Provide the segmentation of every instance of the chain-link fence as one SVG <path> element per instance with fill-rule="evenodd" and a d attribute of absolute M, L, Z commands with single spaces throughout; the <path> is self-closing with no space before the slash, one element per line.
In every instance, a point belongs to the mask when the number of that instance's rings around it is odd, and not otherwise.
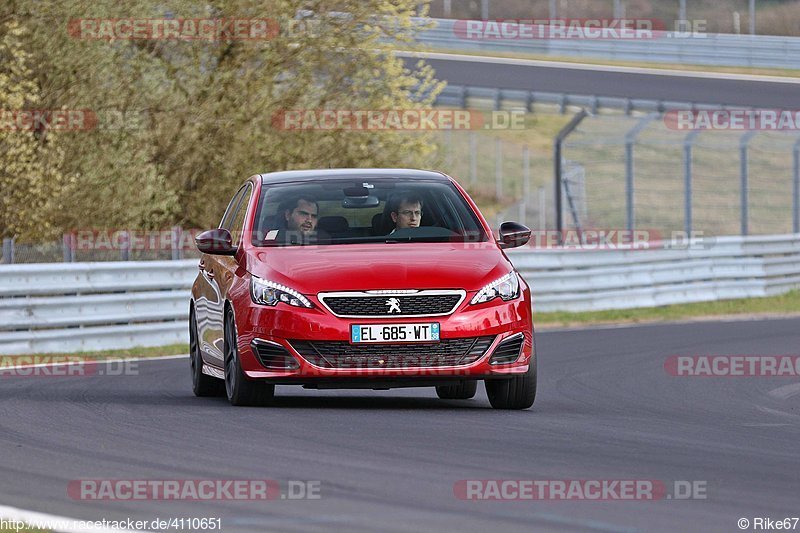
<path fill-rule="evenodd" d="M 562 229 L 646 229 L 668 234 L 675 231 L 702 232 L 705 236 L 800 233 L 800 132 L 755 131 L 679 130 L 661 113 L 603 112 L 588 116 L 562 141 L 561 204 Z M 495 230 L 504 220 L 515 220 L 538 230 L 557 229 L 553 147 L 539 142 L 527 143 L 525 132 L 445 130 L 439 134 L 435 153 L 427 164 L 453 176 L 466 188 Z M 145 235 L 130 239 L 114 234 L 87 243 L 67 234 L 61 241 L 37 244 L 21 244 L 5 238 L 0 263 L 143 260 L 165 260 L 198 257 L 191 232 L 177 228 L 157 233 L 156 244 Z M 559 117 L 558 106 L 535 108 L 535 113 Z"/>
<path fill-rule="evenodd" d="M 566 140 L 563 147 L 564 157 L 584 167 L 586 183 L 586 211 L 582 218 L 566 212 L 564 218 L 566 227 L 608 227 L 649 228 L 665 231 L 700 231 L 707 235 L 779 234 L 799 231 L 797 222 L 798 202 L 797 184 L 800 179 L 796 162 L 800 133 L 748 130 L 680 130 L 670 127 L 662 114 L 653 114 L 638 117 L 602 116 L 586 118 Z"/>
<path fill-rule="evenodd" d="M 800 233 L 800 132 L 743 130 L 677 129 L 669 117 L 661 113 L 606 113 L 586 117 L 565 139 L 562 146 L 562 207 L 563 229 L 607 228 L 648 229 L 667 234 L 674 232 L 701 232 L 706 236 Z M 497 225 L 503 220 L 516 220 L 538 229 L 556 229 L 553 152 L 549 150 L 531 150 L 521 143 L 504 140 L 482 132 L 445 132 L 439 147 L 443 170 L 458 178 L 474 198 L 490 222 Z"/>
<path fill-rule="evenodd" d="M 442 170 L 455 178 L 466 188 L 490 223 L 511 219 L 538 227 L 546 224 L 547 219 L 553 217 L 552 198 L 552 156 L 548 151 L 532 149 L 524 143 L 504 140 L 495 136 L 472 131 L 454 131 L 448 130 L 441 135 L 438 148 Z"/>

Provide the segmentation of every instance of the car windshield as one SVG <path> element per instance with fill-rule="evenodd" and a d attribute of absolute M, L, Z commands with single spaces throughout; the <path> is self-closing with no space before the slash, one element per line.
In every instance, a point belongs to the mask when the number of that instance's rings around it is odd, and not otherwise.
<path fill-rule="evenodd" d="M 358 177 L 356 178 L 267 185 L 263 187 L 253 227 L 253 242 L 254 246 L 321 245 L 338 245 L 362 243 L 444 242 L 479 242 L 489 240 L 474 212 L 453 184 L 448 181 L 432 181 Z"/>

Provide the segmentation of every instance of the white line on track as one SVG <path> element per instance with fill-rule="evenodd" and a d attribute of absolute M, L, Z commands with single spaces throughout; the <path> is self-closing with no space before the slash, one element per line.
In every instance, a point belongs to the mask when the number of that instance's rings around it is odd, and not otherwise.
<path fill-rule="evenodd" d="M 786 400 L 796 395 L 800 394 L 800 383 L 794 383 L 785 385 L 772 390 L 767 393 L 771 397 L 783 400 Z"/>
<path fill-rule="evenodd" d="M 8 506 L 0 506 L 0 520 L 11 521 L 19 521 L 61 533 L 151 533 L 145 530 L 138 530 L 136 531 L 116 528 L 88 527 L 78 527 L 81 522 L 98 522 L 95 520 L 84 520 L 43 513 L 21 509 Z M 12 526 L 9 530 L 14 530 Z"/>
<path fill-rule="evenodd" d="M 462 61 L 478 63 L 485 63 L 552 68 L 596 71 L 618 73 L 641 74 L 690 78 L 764 82 L 790 84 L 800 84 L 800 78 L 792 77 L 714 72 L 687 71 L 685 70 L 622 66 L 527 59 L 492 56 L 477 56 L 448 53 L 416 51 L 394 51 L 398 57 L 416 57 L 428 59 Z"/>

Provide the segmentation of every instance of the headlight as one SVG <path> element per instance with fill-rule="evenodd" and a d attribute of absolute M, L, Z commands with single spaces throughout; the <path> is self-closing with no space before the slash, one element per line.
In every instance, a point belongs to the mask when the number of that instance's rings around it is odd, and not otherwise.
<path fill-rule="evenodd" d="M 508 301 L 514 299 L 519 296 L 519 278 L 514 270 L 482 288 L 471 300 L 471 304 L 478 304 L 490 301 L 499 296 L 504 301 Z"/>
<path fill-rule="evenodd" d="M 279 302 L 298 307 L 313 308 L 313 304 L 304 296 L 295 290 L 286 286 L 267 280 L 251 276 L 251 297 L 254 303 L 270 306 L 276 306 Z"/>

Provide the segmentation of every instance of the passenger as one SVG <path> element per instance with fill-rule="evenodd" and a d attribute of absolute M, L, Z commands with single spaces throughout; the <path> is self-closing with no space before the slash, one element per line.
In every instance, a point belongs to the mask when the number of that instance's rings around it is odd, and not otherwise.
<path fill-rule="evenodd" d="M 393 232 L 399 229 L 416 228 L 420 226 L 422 215 L 423 201 L 421 197 L 414 193 L 402 193 L 390 199 L 388 208 L 390 212 L 390 216 L 395 226 Z"/>

